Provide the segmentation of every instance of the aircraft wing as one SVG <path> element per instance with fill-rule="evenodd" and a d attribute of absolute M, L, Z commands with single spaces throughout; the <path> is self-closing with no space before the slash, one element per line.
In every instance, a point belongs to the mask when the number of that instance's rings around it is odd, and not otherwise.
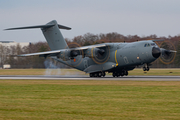
<path fill-rule="evenodd" d="M 86 50 L 90 48 L 97 48 L 106 47 L 108 45 L 104 44 L 99 44 L 97 45 L 86 46 L 82 47 L 72 48 L 69 50 Z"/>
<path fill-rule="evenodd" d="M 152 40 L 153 42 L 158 41 L 164 41 L 164 39 L 154 39 Z"/>
<path fill-rule="evenodd" d="M 85 51 L 90 48 L 99 48 L 107 46 L 105 44 L 101 44 L 99 45 L 87 46 L 74 48 L 66 49 L 57 50 L 44 52 L 33 53 L 27 54 L 18 55 L 18 57 L 22 57 L 31 56 L 39 55 L 39 57 L 43 57 L 56 56 L 62 52 L 66 50 L 70 51 L 68 52 L 81 50 Z M 69 55 L 68 57 L 70 57 Z"/>
<path fill-rule="evenodd" d="M 32 56 L 39 55 L 41 57 L 54 56 L 55 56 L 61 52 L 61 50 L 54 50 L 56 51 L 51 51 L 43 52 L 33 53 L 27 54 L 17 55 L 20 57 Z"/>

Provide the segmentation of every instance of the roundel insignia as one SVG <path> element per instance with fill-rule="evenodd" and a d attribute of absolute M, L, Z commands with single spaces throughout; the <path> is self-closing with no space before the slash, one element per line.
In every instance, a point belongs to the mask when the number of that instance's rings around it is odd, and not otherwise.
<path fill-rule="evenodd" d="M 74 57 L 74 62 L 76 62 L 76 59 Z"/>

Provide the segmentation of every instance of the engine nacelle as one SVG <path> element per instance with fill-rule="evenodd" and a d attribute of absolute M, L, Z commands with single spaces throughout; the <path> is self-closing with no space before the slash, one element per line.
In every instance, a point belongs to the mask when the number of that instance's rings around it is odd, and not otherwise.
<path fill-rule="evenodd" d="M 88 48 L 85 53 L 86 58 L 87 57 L 94 58 L 94 57 L 98 57 L 99 54 L 102 55 L 106 52 L 105 51 L 104 49 L 94 48 Z"/>
<path fill-rule="evenodd" d="M 62 59 L 64 61 L 70 60 L 70 51 L 69 50 L 65 50 L 65 51 L 60 52 L 58 56 L 57 54 L 57 57 Z"/>
<path fill-rule="evenodd" d="M 62 59 L 64 61 L 71 60 L 69 59 L 74 59 L 74 56 L 75 58 L 78 54 L 78 51 L 74 50 L 64 50 L 66 51 L 62 51 L 58 56 L 57 54 L 57 57 Z"/>

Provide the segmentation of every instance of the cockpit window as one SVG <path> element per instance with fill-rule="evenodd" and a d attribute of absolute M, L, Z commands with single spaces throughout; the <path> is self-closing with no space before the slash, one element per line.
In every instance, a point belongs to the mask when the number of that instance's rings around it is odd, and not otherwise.
<path fill-rule="evenodd" d="M 151 44 L 147 43 L 143 46 L 145 47 L 149 47 L 150 45 Z"/>
<path fill-rule="evenodd" d="M 151 46 L 156 46 L 156 44 L 155 43 L 151 43 Z"/>
<path fill-rule="evenodd" d="M 143 47 L 155 46 L 157 46 L 156 43 L 150 43 L 152 44 L 147 43 L 143 45 L 145 46 Z"/>

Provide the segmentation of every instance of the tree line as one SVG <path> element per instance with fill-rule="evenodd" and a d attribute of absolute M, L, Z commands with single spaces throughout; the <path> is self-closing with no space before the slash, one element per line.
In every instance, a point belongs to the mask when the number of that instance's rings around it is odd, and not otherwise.
<path fill-rule="evenodd" d="M 174 57 L 169 61 L 165 61 L 164 63 L 163 59 L 159 59 L 152 63 L 152 67 L 159 68 L 173 67 L 176 68 L 180 67 L 180 36 L 179 36 L 157 37 L 157 35 L 143 36 L 141 37 L 137 35 L 131 35 L 125 36 L 121 34 L 114 32 L 110 33 L 104 34 L 97 34 L 87 33 L 83 35 L 77 36 L 72 39 L 65 38 L 66 41 L 69 46 L 73 45 L 71 44 L 76 44 L 76 47 L 85 46 L 90 45 L 103 43 L 120 42 L 131 42 L 145 40 L 159 39 L 163 39 L 164 41 L 165 42 L 160 41 L 155 43 L 161 47 L 166 47 L 166 49 L 172 49 L 177 51 L 175 59 Z M 6 64 L 10 64 L 12 68 L 43 68 L 52 67 L 55 63 L 57 67 L 65 68 L 69 67 L 58 62 L 53 61 L 52 59 L 48 58 L 45 59 L 37 56 L 23 57 L 16 57 L 16 55 L 23 54 L 40 52 L 49 51 L 50 49 L 47 43 L 48 42 L 35 42 L 37 43 L 32 43 L 28 46 L 22 47 L 18 44 L 15 46 L 11 46 L 9 47 L 0 45 L 0 65 Z"/>

